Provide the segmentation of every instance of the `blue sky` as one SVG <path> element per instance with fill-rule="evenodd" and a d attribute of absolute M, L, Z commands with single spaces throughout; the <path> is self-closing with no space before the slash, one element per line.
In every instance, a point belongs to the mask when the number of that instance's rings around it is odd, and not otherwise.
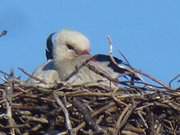
<path fill-rule="evenodd" d="M 108 47 L 106 37 L 107 35 L 111 35 L 114 49 L 113 52 L 115 56 L 120 57 L 118 50 L 119 49 L 124 53 L 133 66 L 158 78 L 166 82 L 167 82 L 173 77 L 180 72 L 180 13 L 180 0 L 108 0 L 110 1 L 100 0 L 95 1 L 89 0 L 32 0 L 28 1 L 22 0 L 0 0 L 0 31 L 5 30 L 9 31 L 7 36 L 0 38 L 0 61 L 1 59 L 0 69 L 7 72 L 11 69 L 14 69 L 18 75 L 23 75 L 17 70 L 17 66 L 26 69 L 26 71 L 31 72 L 39 65 L 45 62 L 45 55 L 44 53 L 47 36 L 51 33 L 66 28 L 77 30 L 86 34 L 91 41 L 93 54 L 100 53 L 108 53 Z"/>

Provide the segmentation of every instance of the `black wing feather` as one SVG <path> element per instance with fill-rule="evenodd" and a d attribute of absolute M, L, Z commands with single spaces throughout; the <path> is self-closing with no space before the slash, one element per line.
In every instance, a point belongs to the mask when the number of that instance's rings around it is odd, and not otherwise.
<path fill-rule="evenodd" d="M 52 59 L 53 59 L 53 45 L 52 38 L 55 33 L 51 33 L 48 37 L 47 39 L 46 46 L 46 56 L 47 60 Z"/>
<path fill-rule="evenodd" d="M 95 60 L 100 62 L 104 62 L 108 64 L 106 65 L 110 68 L 112 68 L 115 72 L 124 73 L 122 72 L 126 71 L 126 69 L 122 69 L 118 67 L 118 66 L 113 63 L 109 55 L 102 54 L 98 54 L 94 56 Z M 121 64 L 124 62 L 122 60 L 115 57 L 112 58 L 116 61 L 117 64 Z"/>

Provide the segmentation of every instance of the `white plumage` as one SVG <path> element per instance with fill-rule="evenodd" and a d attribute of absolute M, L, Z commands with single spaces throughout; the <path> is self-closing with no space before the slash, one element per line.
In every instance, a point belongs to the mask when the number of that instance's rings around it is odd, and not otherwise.
<path fill-rule="evenodd" d="M 58 33 L 54 39 L 54 43 L 53 56 L 56 70 L 57 70 L 62 81 L 66 81 L 70 83 L 71 84 L 75 84 L 92 83 L 99 82 L 99 84 L 102 84 L 106 86 L 112 86 L 114 87 L 118 84 L 112 83 L 110 83 L 111 81 L 100 74 L 89 68 L 89 65 L 93 66 L 98 70 L 103 73 L 110 78 L 117 79 L 118 79 L 119 75 L 118 73 L 113 71 L 108 65 L 107 61 L 103 63 L 97 60 L 96 61 L 96 57 L 88 62 L 88 67 L 87 65 L 83 66 L 78 70 L 77 71 L 77 67 L 79 67 L 86 61 L 92 57 L 90 54 L 90 43 L 88 39 L 82 33 L 74 31 L 67 30 L 61 31 L 63 32 Z M 73 75 L 72 74 L 74 72 L 76 71 L 78 72 Z"/>
<path fill-rule="evenodd" d="M 91 60 L 92 56 L 90 54 L 90 42 L 86 36 L 79 32 L 70 30 L 63 30 L 63 31 L 56 33 L 50 35 L 47 40 L 47 44 L 46 55 L 48 62 L 37 69 L 32 75 L 44 81 L 48 84 L 43 84 L 34 79 L 30 79 L 27 81 L 31 84 L 34 84 L 43 87 L 50 87 L 61 81 L 65 81 L 71 84 L 76 85 L 87 83 L 98 83 L 102 85 L 110 87 L 117 88 L 118 84 L 117 82 L 120 75 L 130 70 L 129 69 L 128 66 L 117 67 L 111 60 L 110 56 L 101 54 L 95 55 Z M 122 60 L 114 57 L 114 60 L 119 64 L 123 64 Z M 83 66 L 81 65 L 84 63 L 91 58 L 89 62 Z M 130 77 L 137 77 L 133 75 L 131 75 L 129 74 Z M 134 79 L 139 79 L 138 77 Z"/>

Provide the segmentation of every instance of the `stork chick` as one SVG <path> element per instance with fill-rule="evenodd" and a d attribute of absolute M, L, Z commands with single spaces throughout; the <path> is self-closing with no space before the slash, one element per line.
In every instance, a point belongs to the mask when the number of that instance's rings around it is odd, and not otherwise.
<path fill-rule="evenodd" d="M 77 73 L 70 78 L 69 77 L 73 72 L 77 70 L 77 67 L 81 66 L 84 62 L 92 57 L 90 54 L 90 43 L 87 37 L 85 37 L 82 33 L 75 31 L 68 30 L 64 30 L 59 33 L 57 33 L 55 38 L 54 39 L 53 43 L 54 43 L 53 55 L 55 67 L 58 72 L 60 77 L 63 81 L 67 81 L 72 84 L 76 84 L 91 83 L 100 82 L 100 84 L 102 84 L 106 86 L 110 86 L 110 80 L 90 69 L 86 65 L 79 69 L 78 69 Z M 119 75 L 110 68 L 112 67 L 107 67 L 107 63 L 101 63 L 95 59 L 88 62 L 90 63 L 87 64 L 90 64 L 97 68 L 101 72 L 105 73 L 106 75 L 114 78 L 117 79 Z M 116 86 L 116 83 L 112 85 Z"/>
<path fill-rule="evenodd" d="M 46 46 L 47 46 L 46 53 L 46 57 L 47 61 L 46 63 L 39 66 L 32 74 L 32 76 L 41 80 L 46 83 L 43 83 L 33 78 L 29 78 L 26 82 L 27 85 L 31 85 L 45 88 L 49 88 L 54 87 L 58 82 L 59 84 L 60 80 L 58 73 L 55 68 L 54 64 L 53 55 L 52 57 L 53 45 L 52 38 L 54 34 L 55 33 L 53 33 L 49 35 L 47 39 Z"/>

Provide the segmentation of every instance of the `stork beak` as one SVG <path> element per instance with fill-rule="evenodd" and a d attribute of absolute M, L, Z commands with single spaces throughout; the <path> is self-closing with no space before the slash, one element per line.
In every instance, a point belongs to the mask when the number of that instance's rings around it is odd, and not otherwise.
<path fill-rule="evenodd" d="M 80 52 L 79 55 L 90 55 L 89 51 L 87 50 Z"/>

